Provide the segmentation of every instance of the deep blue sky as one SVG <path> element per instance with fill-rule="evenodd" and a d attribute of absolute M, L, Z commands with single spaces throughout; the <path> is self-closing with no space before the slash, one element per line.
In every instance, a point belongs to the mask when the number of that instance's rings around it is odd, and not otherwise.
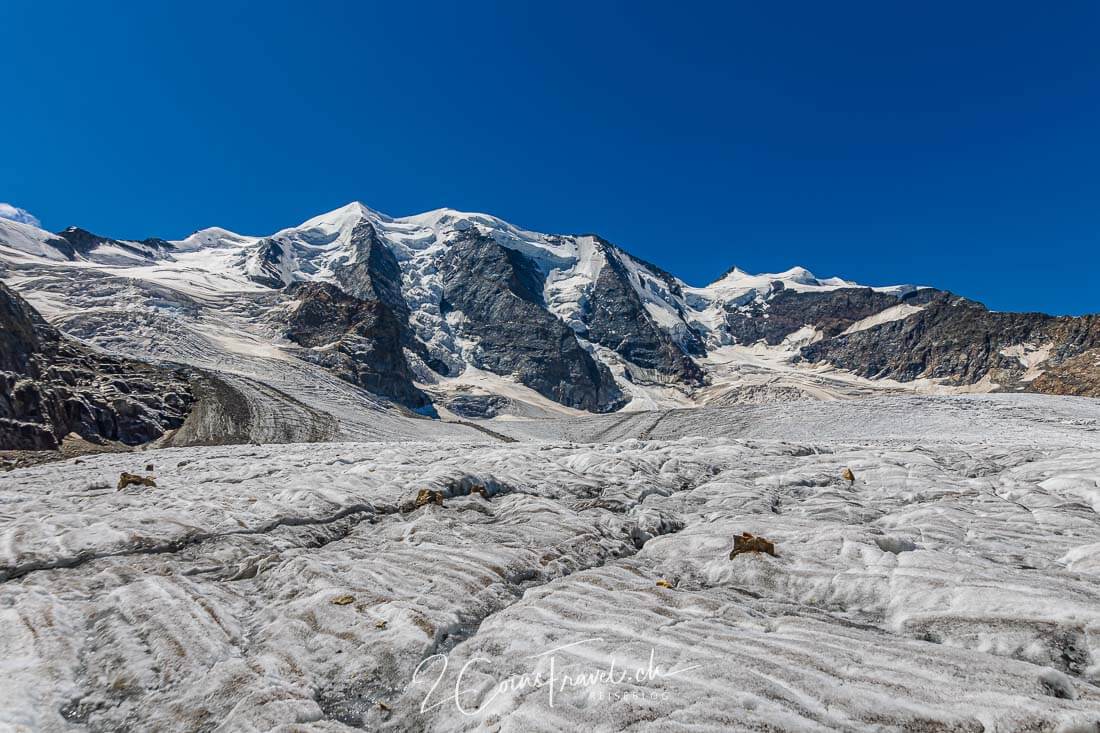
<path fill-rule="evenodd" d="M 1100 3 L 752 3 L 723 4 L 234 2 L 63 3 L 16 0 L 5 4 L 0 52 L 0 199 L 28 209 L 54 231 L 72 223 L 113 237 L 178 237 L 212 224 L 255 235 L 271 232 L 356 199 L 395 216 L 444 206 L 488 212 L 540 232 L 595 232 L 699 285 L 735 265 L 751 271 L 777 271 L 799 263 L 821 276 L 840 275 L 870 284 L 915 282 L 948 288 L 1001 309 L 1078 313 L 1100 311 Z"/>

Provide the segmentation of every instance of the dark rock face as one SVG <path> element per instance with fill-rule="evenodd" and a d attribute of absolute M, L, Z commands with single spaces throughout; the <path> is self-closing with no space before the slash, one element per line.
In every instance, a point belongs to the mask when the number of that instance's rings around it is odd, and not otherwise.
<path fill-rule="evenodd" d="M 826 338 L 837 335 L 855 323 L 902 302 L 918 304 L 937 291 L 921 290 L 904 297 L 875 291 L 869 288 L 845 288 L 822 292 L 800 292 L 784 288 L 781 282 L 776 282 L 766 296 L 742 305 L 731 304 L 727 306 L 726 317 L 727 328 L 737 343 L 751 344 L 763 341 L 773 346 L 781 343 L 785 337 L 809 324 L 823 332 Z"/>
<path fill-rule="evenodd" d="M 285 253 L 283 247 L 275 239 L 267 238 L 259 242 L 256 256 L 259 263 L 259 272 L 247 275 L 250 280 L 264 286 L 274 288 L 282 288 L 285 284 L 282 278 L 281 263 Z"/>
<path fill-rule="evenodd" d="M 473 357 L 476 366 L 500 375 L 514 375 L 520 382 L 553 400 L 566 405 L 595 412 L 609 411 L 623 405 L 623 397 L 607 367 L 599 363 L 581 346 L 572 330 L 545 309 L 542 296 L 543 277 L 536 264 L 522 253 L 505 247 L 475 232 L 469 232 L 453 243 L 443 262 L 444 288 L 441 312 L 459 311 L 465 316 L 458 328 L 462 334 L 473 338 L 478 344 Z"/>
<path fill-rule="evenodd" d="M 337 281 L 344 291 L 363 300 L 376 300 L 384 304 L 398 320 L 401 333 L 401 344 L 417 355 L 432 369 L 441 374 L 448 375 L 447 366 L 432 356 L 421 341 L 416 338 L 409 326 L 410 309 L 402 291 L 402 272 L 397 259 L 387 244 L 379 237 L 373 224 L 363 218 L 353 229 L 350 241 L 353 252 L 352 262 L 339 264 L 334 269 Z"/>
<path fill-rule="evenodd" d="M 298 301 L 297 307 L 285 317 L 287 338 L 308 349 L 300 354 L 302 358 L 325 367 L 344 380 L 377 394 L 393 399 L 412 408 L 421 408 L 430 404 L 428 397 L 413 384 L 413 377 L 402 347 L 403 323 L 386 304 L 379 300 L 364 300 L 344 292 L 330 283 L 315 282 L 295 286 L 293 291 Z"/>
<path fill-rule="evenodd" d="M 49 341 L 56 340 L 57 335 L 29 304 L 0 282 L 0 370 L 22 374 L 27 373 L 31 359 L 41 348 L 43 340 Z"/>
<path fill-rule="evenodd" d="M 111 357 L 96 352 L 66 338 L 49 325 L 23 299 L 0 282 L 0 449 L 54 449 L 63 437 L 73 432 L 90 441 L 113 440 L 133 446 L 148 442 L 181 425 L 194 401 L 185 375 L 138 362 Z"/>
<path fill-rule="evenodd" d="M 336 278 L 344 291 L 363 300 L 377 300 L 383 303 L 403 322 L 408 320 L 409 308 L 401 290 L 402 276 L 398 261 L 388 246 L 379 238 L 373 225 L 364 218 L 353 229 L 351 241 L 355 260 L 349 264 L 343 264 L 335 268 Z"/>
<path fill-rule="evenodd" d="M 604 247 L 608 265 L 602 269 L 589 298 L 589 311 L 585 320 L 588 339 L 612 350 L 649 373 L 643 378 L 633 375 L 637 381 L 679 382 L 698 386 L 704 382 L 704 374 L 681 346 L 667 333 L 655 325 L 649 316 L 641 299 L 630 283 L 629 274 L 611 245 L 601 241 Z M 701 353 L 705 351 L 696 334 L 690 332 L 694 353 Z"/>
<path fill-rule="evenodd" d="M 1100 345 L 1100 317 L 1054 317 L 1041 314 L 992 312 L 979 303 L 938 291 L 932 291 L 921 311 L 901 320 L 885 323 L 866 330 L 821 341 L 801 349 L 801 356 L 810 361 L 825 361 L 868 378 L 889 378 L 905 381 L 926 377 L 941 379 L 953 384 L 973 384 L 994 371 L 999 385 L 1028 388 L 1027 384 L 1014 384 L 1025 370 L 1016 357 L 1002 355 L 1002 350 L 1021 344 L 1053 344 L 1049 365 L 1055 366 Z"/>
<path fill-rule="evenodd" d="M 778 346 L 786 336 L 809 324 L 822 333 L 823 339 L 801 349 L 799 358 L 812 362 L 825 362 L 870 379 L 891 378 L 902 382 L 931 377 L 955 385 L 972 385 L 989 375 L 1002 389 L 1100 395 L 1091 385 L 1100 380 L 1089 375 L 1095 363 L 1077 357 L 1088 350 L 1100 346 L 1100 318 L 1091 316 L 1081 318 L 1055 317 L 1034 313 L 993 313 L 979 303 L 928 287 L 900 295 L 863 288 L 844 288 L 823 292 L 798 292 L 785 288 L 777 281 L 768 292 L 727 306 L 726 325 L 735 342 L 749 344 L 761 342 Z M 1038 348 L 1052 343 L 1049 361 L 1042 365 L 1045 374 L 1031 383 L 1020 380 L 1027 370 L 1015 356 L 1005 356 L 1001 351 L 1026 343 Z M 900 304 L 918 305 L 923 309 L 904 318 L 846 335 L 842 332 L 858 321 Z"/>
<path fill-rule="evenodd" d="M 636 262 L 644 266 L 649 272 L 641 276 L 640 286 L 659 295 L 664 291 L 681 300 L 684 295 L 681 285 L 673 275 L 654 264 L 636 257 L 628 255 Z M 703 339 L 694 330 L 690 330 L 685 333 L 682 343 L 677 344 L 686 355 L 705 357 L 707 352 Z M 616 273 L 621 279 L 625 272 L 620 259 L 626 253 L 602 238 L 596 237 L 607 253 L 614 257 L 617 265 Z M 684 313 L 678 309 L 680 316 L 686 320 Z"/>
<path fill-rule="evenodd" d="M 415 338 L 409 326 L 410 310 L 402 290 L 402 273 L 398 262 L 392 251 L 378 235 L 374 225 L 364 218 L 355 225 L 350 238 L 350 252 L 332 264 L 335 280 L 341 290 L 359 300 L 382 303 L 397 321 L 400 333 L 400 344 L 419 356 L 429 367 L 442 374 L 447 374 L 447 367 L 430 354 L 422 342 Z M 279 289 L 297 284 L 284 282 L 284 263 L 292 244 L 268 238 L 260 241 L 254 255 L 259 271 L 248 276 L 252 281 L 270 288 Z M 391 395 L 385 387 L 372 387 L 358 378 L 352 382 L 410 405 L 421 406 L 428 403 L 406 388 L 401 388 Z M 306 260 L 295 265 L 305 272 L 313 273 L 316 269 Z M 341 373 L 351 376 L 354 372 L 340 368 Z M 373 385 L 378 380 L 367 379 Z"/>

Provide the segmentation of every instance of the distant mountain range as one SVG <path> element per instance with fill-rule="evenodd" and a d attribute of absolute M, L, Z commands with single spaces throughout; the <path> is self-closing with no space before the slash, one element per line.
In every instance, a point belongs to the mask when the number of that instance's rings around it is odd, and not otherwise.
<path fill-rule="evenodd" d="M 0 219 L 0 277 L 83 350 L 97 347 L 118 358 L 160 363 L 170 370 L 188 366 L 282 386 L 288 397 L 327 414 L 330 395 L 272 369 L 272 362 L 312 376 L 324 372 L 401 410 L 469 419 L 507 415 L 532 417 L 576 410 L 592 412 L 798 399 L 835 399 L 879 392 L 1025 391 L 1100 396 L 1100 318 L 992 312 L 976 302 L 927 286 L 866 287 L 838 278 L 820 279 L 800 267 L 776 274 L 750 275 L 735 268 L 707 287 L 694 287 L 595 235 L 548 235 L 524 230 L 491 216 L 443 209 L 396 219 L 354 203 L 268 236 L 245 236 L 214 227 L 180 240 L 116 240 L 73 227 L 54 234 L 24 222 Z M 40 380 L 45 373 L 6 363 L 4 371 Z M 23 420 L 9 407 L 0 420 Z M 63 419 L 52 432 L 74 427 Z M 59 419 L 39 415 L 40 426 Z"/>

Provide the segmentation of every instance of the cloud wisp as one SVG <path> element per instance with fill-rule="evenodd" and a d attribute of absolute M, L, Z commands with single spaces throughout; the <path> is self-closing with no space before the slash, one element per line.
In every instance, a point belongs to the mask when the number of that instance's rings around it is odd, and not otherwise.
<path fill-rule="evenodd" d="M 31 225 L 37 227 L 41 226 L 39 219 L 26 210 L 4 202 L 0 202 L 0 218 L 7 219 Z"/>

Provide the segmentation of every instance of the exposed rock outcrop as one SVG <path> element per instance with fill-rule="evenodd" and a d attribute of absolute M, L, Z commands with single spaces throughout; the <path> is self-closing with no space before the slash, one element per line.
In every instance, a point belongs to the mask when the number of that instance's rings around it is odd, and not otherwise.
<path fill-rule="evenodd" d="M 1029 384 L 1029 391 L 1050 394 L 1100 397 L 1100 349 L 1092 349 L 1069 358 L 1056 365 L 1051 366 Z"/>
<path fill-rule="evenodd" d="M 993 374 L 1002 388 L 1031 389 L 1032 385 L 1023 379 L 1031 366 L 1039 366 L 1045 371 L 1100 345 L 1100 316 L 1056 317 L 1035 313 L 994 312 L 979 303 L 940 291 L 932 291 L 922 309 L 904 318 L 810 344 L 801 350 L 802 357 L 812 362 L 825 361 L 868 378 L 907 381 L 919 378 L 932 378 L 959 385 L 973 384 Z M 1026 348 L 1045 351 L 1044 357 L 1031 365 L 1011 350 Z M 1040 383 L 1046 390 L 1055 389 L 1052 376 Z"/>
<path fill-rule="evenodd" d="M 743 304 L 728 304 L 725 315 L 726 327 L 737 343 L 750 344 L 762 341 L 770 345 L 780 344 L 786 337 L 807 325 L 812 326 L 826 338 L 837 335 L 857 322 L 901 303 L 920 304 L 939 291 L 924 289 L 902 296 L 866 288 L 844 288 L 828 291 L 801 292 L 786 288 L 778 280 L 764 296 Z"/>
<path fill-rule="evenodd" d="M 250 256 L 251 263 L 248 272 L 248 278 L 258 284 L 273 288 L 281 288 L 287 284 L 284 279 L 287 274 L 283 265 L 285 254 L 284 248 L 273 238 L 265 238 L 258 243 L 255 250 Z"/>
<path fill-rule="evenodd" d="M 701 385 L 704 381 L 704 374 L 691 358 L 684 347 L 656 325 L 647 313 L 645 305 L 629 281 L 630 274 L 611 245 L 601 240 L 607 254 L 607 266 L 602 269 L 589 295 L 589 312 L 585 319 L 588 339 L 612 350 L 643 371 L 631 375 L 636 381 L 682 383 L 688 385 Z M 703 354 L 704 350 L 698 335 L 689 330 L 690 337 L 686 339 L 692 353 Z M 670 276 L 664 285 L 676 285 Z M 643 287 L 652 285 L 646 282 Z"/>
<path fill-rule="evenodd" d="M 92 441 L 117 441 L 131 446 L 146 443 L 181 425 L 194 401 L 185 375 L 140 362 L 112 357 L 95 351 L 65 337 L 45 321 L 26 301 L 0 282 L 0 449 L 56 449 L 63 437 L 71 433 Z"/>
<path fill-rule="evenodd" d="M 413 384 L 413 376 L 403 351 L 402 338 L 403 323 L 390 307 L 380 300 L 364 300 L 343 291 L 331 283 L 314 282 L 292 286 L 296 301 L 284 317 L 286 338 L 306 348 L 299 356 L 325 367 L 341 378 L 374 393 L 393 399 L 412 408 L 423 408 L 430 404 L 428 397 Z"/>
<path fill-rule="evenodd" d="M 409 308 L 401 289 L 402 276 L 399 264 L 391 249 L 380 239 L 374 226 L 364 218 L 353 229 L 351 237 L 352 259 L 335 267 L 336 278 L 344 291 L 363 300 L 377 300 L 386 305 L 403 324 L 408 320 Z"/>
<path fill-rule="evenodd" d="M 543 276 L 534 262 L 519 251 L 507 248 L 475 231 L 469 231 L 453 243 L 443 262 L 443 293 L 441 309 L 459 333 L 475 342 L 472 358 L 477 367 L 502 375 L 512 375 L 523 384 L 562 404 L 596 412 L 605 412 L 623 405 L 623 397 L 607 367 L 597 361 L 581 346 L 572 330 L 546 310 L 543 301 Z"/>

